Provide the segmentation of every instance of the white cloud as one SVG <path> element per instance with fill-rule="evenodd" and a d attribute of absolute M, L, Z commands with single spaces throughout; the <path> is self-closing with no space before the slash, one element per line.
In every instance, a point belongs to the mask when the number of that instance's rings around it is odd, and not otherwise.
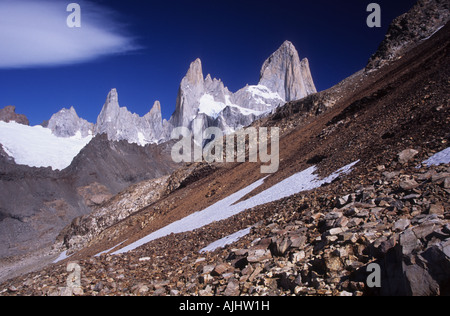
<path fill-rule="evenodd" d="M 79 63 L 91 60 L 102 56 L 129 52 L 138 48 L 131 37 L 123 33 L 123 26 L 118 23 L 115 14 L 109 10 L 87 2 L 77 1 L 0 0 L 0 68 L 19 68 L 53 66 Z M 81 6 L 81 28 L 69 28 L 66 23 L 67 17 L 71 14 L 65 10 L 70 2 L 78 2 Z"/>

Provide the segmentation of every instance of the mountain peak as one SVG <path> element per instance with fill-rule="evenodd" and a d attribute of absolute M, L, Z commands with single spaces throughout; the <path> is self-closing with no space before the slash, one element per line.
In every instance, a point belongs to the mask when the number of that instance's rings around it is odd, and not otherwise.
<path fill-rule="evenodd" d="M 153 115 L 154 114 L 161 114 L 161 106 L 160 101 L 156 100 L 158 101 L 155 101 L 153 106 L 149 113 Z"/>
<path fill-rule="evenodd" d="M 278 49 L 281 50 L 283 49 L 288 50 L 293 52 L 297 52 L 297 51 L 293 43 L 287 40 L 281 45 L 282 46 Z"/>
<path fill-rule="evenodd" d="M 202 68 L 202 64 L 201 60 L 198 58 L 193 62 L 191 63 L 188 71 L 185 77 L 186 83 L 194 85 L 203 84 L 204 80 L 204 78 Z"/>
<path fill-rule="evenodd" d="M 117 89 L 113 88 L 108 94 L 106 103 L 109 104 L 117 104 L 118 106 L 118 94 Z"/>
<path fill-rule="evenodd" d="M 73 106 L 68 109 L 64 108 L 57 113 L 52 116 L 48 123 L 47 127 L 51 130 L 53 134 L 59 137 L 73 137 L 79 132 L 83 138 L 88 136 L 92 134 L 94 128 L 93 124 L 79 117 L 74 107 Z"/>
<path fill-rule="evenodd" d="M 309 68 L 309 63 L 307 60 L 302 63 L 295 47 L 290 41 L 285 41 L 278 50 L 273 53 L 265 62 L 261 70 L 260 83 L 258 84 L 268 87 L 271 91 L 276 92 L 287 102 L 301 99 L 310 94 L 317 92 Z"/>

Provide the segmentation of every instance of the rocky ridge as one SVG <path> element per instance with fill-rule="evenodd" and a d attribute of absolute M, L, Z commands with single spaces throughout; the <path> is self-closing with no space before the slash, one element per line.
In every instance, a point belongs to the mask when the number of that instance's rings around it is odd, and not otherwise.
<path fill-rule="evenodd" d="M 142 117 L 136 114 L 130 113 L 126 107 L 120 107 L 118 94 L 116 89 L 112 89 L 108 95 L 101 112 L 98 117 L 97 122 L 94 129 L 96 134 L 106 134 L 111 141 L 118 141 L 125 140 L 131 143 L 135 143 L 144 146 L 149 143 L 157 143 L 167 139 L 163 129 L 163 123 L 160 104 L 157 100 L 148 114 Z"/>
<path fill-rule="evenodd" d="M 371 71 L 382 67 L 392 61 L 402 57 L 407 51 L 413 48 L 425 40 L 429 38 L 438 31 L 450 20 L 450 6 L 447 0 L 419 0 L 411 10 L 395 19 L 391 24 L 384 40 L 380 45 L 377 51 L 370 59 L 366 67 L 366 71 Z"/>
<path fill-rule="evenodd" d="M 206 128 L 213 126 L 218 127 L 226 133 L 231 133 L 240 128 L 247 126 L 256 120 L 271 113 L 275 109 L 289 101 L 298 100 L 317 92 L 311 74 L 308 59 L 301 60 L 297 51 L 292 42 L 286 41 L 281 47 L 266 60 L 262 67 L 258 85 L 247 86 L 234 93 L 230 92 L 221 80 L 213 78 L 209 74 L 204 78 L 201 59 L 198 59 L 192 63 L 180 86 L 175 111 L 169 122 L 172 128 L 182 126 L 193 130 L 193 120 L 202 120 L 201 126 Z"/>

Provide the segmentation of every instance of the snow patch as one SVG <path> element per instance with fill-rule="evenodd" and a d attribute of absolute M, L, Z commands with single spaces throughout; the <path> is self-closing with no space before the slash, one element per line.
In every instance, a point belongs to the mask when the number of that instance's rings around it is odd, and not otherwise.
<path fill-rule="evenodd" d="M 442 164 L 449 164 L 450 162 L 450 147 L 434 155 L 427 160 L 422 163 L 426 164 L 429 167 L 434 166 L 432 165 L 438 166 Z"/>
<path fill-rule="evenodd" d="M 253 191 L 264 183 L 264 178 L 233 194 L 202 211 L 192 214 L 161 229 L 152 233 L 141 239 L 113 253 L 118 254 L 125 253 L 133 250 L 152 241 L 169 235 L 192 231 L 199 228 L 206 226 L 216 221 L 224 220 L 242 212 L 248 209 L 282 199 L 301 192 L 311 190 L 333 181 L 341 175 L 348 174 L 359 161 L 359 160 L 342 168 L 332 174 L 328 177 L 321 179 L 315 174 L 317 170 L 315 166 L 294 175 L 286 179 L 257 195 L 244 201 L 237 203 L 242 198 Z"/>
<path fill-rule="evenodd" d="M 141 147 L 145 147 L 148 143 L 145 138 L 146 137 L 142 134 L 144 133 L 138 132 L 138 145 L 143 146 Z"/>
<path fill-rule="evenodd" d="M 71 255 L 68 256 L 67 253 L 67 251 L 65 251 L 59 255 L 57 259 L 56 259 L 51 263 L 57 263 L 71 257 Z"/>
<path fill-rule="evenodd" d="M 279 100 L 284 102 L 285 101 L 278 93 L 274 92 L 273 92 L 267 87 L 263 85 L 256 85 L 252 86 L 248 86 L 247 89 L 252 95 L 253 98 L 256 99 L 262 103 L 265 103 L 261 98 L 269 100 Z"/>
<path fill-rule="evenodd" d="M 226 104 L 216 101 L 213 96 L 209 94 L 205 94 L 200 98 L 199 111 L 198 113 L 203 114 L 205 114 L 215 119 L 216 119 L 225 108 Z"/>
<path fill-rule="evenodd" d="M 96 255 L 93 256 L 95 257 L 100 257 L 101 255 L 109 253 L 109 252 L 118 247 L 127 241 L 127 240 L 124 241 L 116 245 L 109 249 L 96 254 Z"/>
<path fill-rule="evenodd" d="M 200 253 L 207 252 L 212 252 L 216 250 L 216 249 L 223 248 L 228 245 L 232 244 L 238 241 L 243 237 L 247 235 L 251 232 L 251 227 L 237 232 L 224 238 L 214 242 L 209 245 L 201 250 L 200 249 Z"/>
<path fill-rule="evenodd" d="M 64 138 L 55 136 L 50 129 L 39 126 L 32 127 L 12 122 L 8 123 L 0 122 L 0 142 L 5 150 L 15 161 L 18 165 L 26 165 L 32 167 L 50 167 L 56 170 L 62 170 L 69 166 L 75 157 L 92 139 L 92 135 L 83 138 L 80 131 L 75 136 L 68 138 Z"/>

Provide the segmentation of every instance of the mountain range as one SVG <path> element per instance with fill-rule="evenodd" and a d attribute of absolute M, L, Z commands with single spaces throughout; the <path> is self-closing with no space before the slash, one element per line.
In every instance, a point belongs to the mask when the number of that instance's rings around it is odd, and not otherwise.
<path fill-rule="evenodd" d="M 205 79 L 202 68 L 202 61 L 198 59 L 191 63 L 186 75 L 181 82 L 176 100 L 176 110 L 168 121 L 162 119 L 160 102 L 156 101 L 150 111 L 142 117 L 127 110 L 119 105 L 118 90 L 112 89 L 109 93 L 95 125 L 78 117 L 74 108 L 62 110 L 51 117 L 47 126 L 57 137 L 72 137 L 79 133 L 83 137 L 90 135 L 106 134 L 109 140 L 116 141 L 124 140 L 143 146 L 152 143 L 160 143 L 170 140 L 171 131 L 176 127 L 187 127 L 192 130 L 192 122 L 197 119 L 202 121 L 204 127 L 219 127 L 224 133 L 231 133 L 250 124 L 254 121 L 269 114 L 278 107 L 290 101 L 297 100 L 317 92 L 312 77 L 307 58 L 301 60 L 295 47 L 291 42 L 285 41 L 280 48 L 267 59 L 261 68 L 259 85 L 247 86 L 234 93 L 230 92 L 220 79 L 213 78 L 208 74 Z"/>

